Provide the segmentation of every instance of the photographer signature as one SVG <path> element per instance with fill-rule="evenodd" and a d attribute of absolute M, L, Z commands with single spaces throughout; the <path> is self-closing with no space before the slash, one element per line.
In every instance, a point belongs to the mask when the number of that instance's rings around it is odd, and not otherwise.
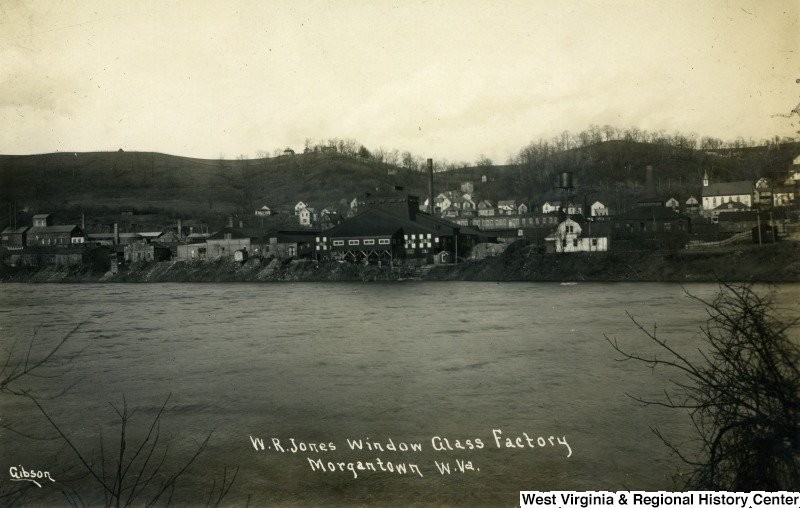
<path fill-rule="evenodd" d="M 47 479 L 52 482 L 56 482 L 52 478 L 49 471 L 45 471 L 30 469 L 26 469 L 21 465 L 19 466 L 13 466 L 9 468 L 9 473 L 11 477 L 11 481 L 29 481 L 41 488 L 41 485 L 38 480 Z"/>

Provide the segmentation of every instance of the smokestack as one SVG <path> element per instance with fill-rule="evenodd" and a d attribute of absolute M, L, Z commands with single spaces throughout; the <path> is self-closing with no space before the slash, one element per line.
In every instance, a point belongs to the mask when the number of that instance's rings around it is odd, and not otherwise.
<path fill-rule="evenodd" d="M 117 245 L 120 243 L 119 230 L 118 224 L 116 221 L 113 225 L 114 237 L 114 244 Z"/>
<path fill-rule="evenodd" d="M 81 228 L 85 233 L 85 213 L 82 213 L 81 220 Z"/>
<path fill-rule="evenodd" d="M 653 167 L 649 164 L 646 168 L 646 178 L 645 189 L 646 193 L 650 196 L 654 196 L 656 193 L 654 180 L 653 175 Z"/>
<path fill-rule="evenodd" d="M 559 187 L 563 189 L 573 189 L 573 176 L 571 172 L 562 172 L 560 176 L 560 183 Z"/>
<path fill-rule="evenodd" d="M 178 236 L 179 240 L 182 239 L 182 221 L 179 217 L 179 219 L 177 219 L 177 228 Z"/>
<path fill-rule="evenodd" d="M 433 163 L 432 158 L 427 158 L 427 164 L 429 180 L 428 184 L 429 188 L 429 212 L 432 216 L 434 213 L 434 202 L 433 179 Z"/>

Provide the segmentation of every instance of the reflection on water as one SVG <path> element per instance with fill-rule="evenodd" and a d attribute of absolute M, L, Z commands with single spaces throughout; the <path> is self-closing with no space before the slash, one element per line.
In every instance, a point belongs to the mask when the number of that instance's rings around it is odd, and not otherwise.
<path fill-rule="evenodd" d="M 73 389 L 46 404 L 57 420 L 85 450 L 97 447 L 99 436 L 115 436 L 115 416 L 108 402 L 119 403 L 123 395 L 143 425 L 172 393 L 162 432 L 171 438 L 174 454 L 187 453 L 213 429 L 210 447 L 193 468 L 179 499 L 203 505 L 202 493 L 225 466 L 241 468 L 228 502 L 240 503 L 356 504 L 360 503 L 515 504 L 519 490 L 670 489 L 679 464 L 648 428 L 656 425 L 680 444 L 690 436 L 685 415 L 652 407 L 643 409 L 624 394 L 658 397 L 668 378 L 639 365 L 616 361 L 604 333 L 639 351 L 651 349 L 626 316 L 626 310 L 649 327 L 658 322 L 658 332 L 675 346 L 692 352 L 706 311 L 686 297 L 681 286 L 667 284 L 399 283 L 393 284 L 295 284 L 3 285 L 0 289 L 0 320 L 5 351 L 17 340 L 25 345 L 36 329 L 41 350 L 78 322 L 86 321 L 62 353 L 57 379 L 28 379 L 30 387 L 48 394 L 75 381 Z M 56 442 L 31 442 L 4 430 L 0 436 L 1 471 L 20 463 L 42 468 L 75 462 Z M 418 465 L 422 476 L 383 471 L 314 471 L 307 458 L 350 464 L 383 461 Z M 23 400 L 3 398 L 4 422 L 42 432 L 47 430 L 33 406 Z M 423 450 L 350 450 L 347 439 L 384 443 L 420 443 Z M 800 285 L 782 286 L 782 299 L 796 303 Z M 713 294 L 713 285 L 690 285 L 688 289 L 704 297 Z M 289 451 L 292 441 L 316 445 L 316 451 Z M 257 452 L 253 439 L 263 439 L 267 449 Z M 319 443 L 332 443 L 335 450 L 319 450 Z M 444 463 L 451 465 L 451 474 L 439 472 Z M 459 471 L 469 461 L 474 470 Z"/>

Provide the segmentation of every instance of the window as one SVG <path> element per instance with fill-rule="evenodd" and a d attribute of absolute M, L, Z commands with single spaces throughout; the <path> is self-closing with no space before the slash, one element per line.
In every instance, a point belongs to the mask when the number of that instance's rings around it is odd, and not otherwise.
<path fill-rule="evenodd" d="M 567 225 L 566 227 L 565 225 L 566 233 L 573 233 L 574 231 L 574 227 L 571 225 Z"/>
<path fill-rule="evenodd" d="M 336 246 L 342 246 L 344 245 L 344 241 L 342 240 L 333 240 L 333 245 Z"/>
<path fill-rule="evenodd" d="M 578 245 L 578 241 L 577 239 L 573 239 L 572 242 L 573 247 L 577 247 Z"/>
<path fill-rule="evenodd" d="M 390 244 L 390 239 L 379 239 L 378 241 L 379 245 L 386 245 Z"/>
<path fill-rule="evenodd" d="M 591 241 L 591 245 L 595 247 L 597 246 L 598 242 L 596 238 L 592 238 Z"/>
<path fill-rule="evenodd" d="M 373 245 L 375 244 L 375 240 L 373 239 L 365 239 L 363 242 L 364 245 Z"/>
<path fill-rule="evenodd" d="M 348 245 L 351 246 L 358 246 L 359 244 L 359 240 L 348 240 Z"/>

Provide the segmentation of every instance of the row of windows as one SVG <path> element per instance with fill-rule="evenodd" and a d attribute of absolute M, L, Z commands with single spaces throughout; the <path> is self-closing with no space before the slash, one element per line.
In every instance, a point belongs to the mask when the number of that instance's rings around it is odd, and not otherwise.
<path fill-rule="evenodd" d="M 591 240 L 591 244 L 594 248 L 595 247 L 599 244 L 597 238 L 592 238 Z M 572 242 L 572 246 L 574 247 L 578 247 L 579 240 L 577 239 L 573 239 Z M 567 245 L 567 240 L 563 238 L 562 243 L 562 247 L 566 247 Z"/>
<path fill-rule="evenodd" d="M 532 226 L 556 224 L 558 221 L 558 217 L 554 216 L 549 216 L 545 217 L 533 217 L 511 218 L 476 219 L 472 219 L 472 225 L 483 229 L 495 227 L 509 227 Z"/>
<path fill-rule="evenodd" d="M 356 246 L 363 245 L 368 246 L 375 245 L 376 242 L 375 239 L 364 239 L 362 244 L 362 241 L 357 239 L 352 239 L 347 241 L 347 246 Z M 392 243 L 390 239 L 383 238 L 378 240 L 377 244 L 382 245 L 388 245 Z M 345 246 L 345 241 L 343 240 L 333 240 L 333 246 Z"/>
<path fill-rule="evenodd" d="M 711 198 L 712 202 L 712 206 L 715 206 L 729 202 L 740 202 L 740 196 L 736 195 L 731 197 L 727 196 L 718 198 L 716 197 Z M 749 203 L 749 196 L 744 196 L 743 194 L 741 201 L 743 203 Z"/>

